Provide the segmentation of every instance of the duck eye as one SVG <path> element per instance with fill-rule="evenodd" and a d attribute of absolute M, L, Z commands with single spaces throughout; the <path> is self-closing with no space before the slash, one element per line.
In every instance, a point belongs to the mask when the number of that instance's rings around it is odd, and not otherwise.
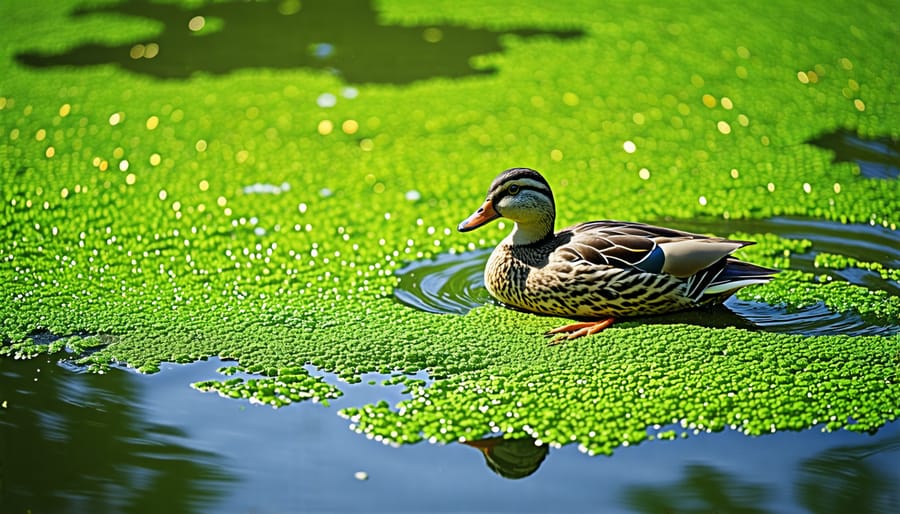
<path fill-rule="evenodd" d="M 510 195 L 515 195 L 519 192 L 520 188 L 517 184 L 513 184 L 509 186 L 507 190 Z"/>

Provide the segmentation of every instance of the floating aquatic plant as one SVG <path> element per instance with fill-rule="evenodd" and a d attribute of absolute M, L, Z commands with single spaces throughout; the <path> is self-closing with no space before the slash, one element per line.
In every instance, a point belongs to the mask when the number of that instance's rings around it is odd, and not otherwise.
<path fill-rule="evenodd" d="M 536 437 L 548 444 L 579 444 L 587 451 L 604 454 L 623 444 L 697 431 L 733 428 L 750 434 L 813 427 L 871 430 L 898 416 L 900 337 L 811 337 L 683 325 L 652 326 L 629 321 L 579 344 L 548 348 L 539 333 L 559 322 L 487 305 L 462 316 L 435 315 L 408 308 L 392 299 L 396 269 L 412 260 L 492 246 L 510 229 L 499 224 L 475 235 L 452 230 L 483 193 L 483 182 L 508 166 L 527 165 L 544 171 L 559 198 L 560 225 L 598 217 L 660 222 L 676 219 L 758 220 L 787 215 L 846 223 L 848 235 L 865 224 L 895 239 L 900 213 L 900 180 L 863 177 L 854 162 L 832 162 L 832 152 L 806 143 L 841 126 L 863 137 L 898 137 L 896 31 L 890 6 L 864 2 L 849 10 L 842 4 L 786 2 L 753 8 L 643 2 L 603 6 L 575 1 L 551 9 L 537 1 L 503 8 L 483 3 L 378 1 L 383 20 L 408 26 L 459 24 L 499 31 L 525 27 L 584 33 L 580 38 L 501 36 L 502 50 L 473 59 L 475 68 L 496 71 L 456 80 L 434 79 L 405 84 L 349 84 L 322 69 L 235 69 L 227 74 L 166 81 L 104 65 L 33 68 L 15 60 L 30 51 L 52 56 L 97 41 L 114 46 L 140 40 L 147 63 L 147 46 L 165 27 L 139 16 L 74 15 L 80 1 L 47 8 L 28 2 L 0 3 L 4 25 L 0 96 L 0 331 L 4 356 L 33 354 L 35 333 L 115 335 L 80 361 L 97 370 L 117 361 L 149 373 L 163 362 L 188 362 L 213 355 L 236 360 L 241 370 L 263 378 L 199 384 L 204 388 L 276 405 L 311 398 L 328 399 L 341 390 L 307 375 L 283 371 L 307 363 L 354 382 L 366 371 L 404 375 L 426 369 L 434 381 L 409 384 L 411 398 L 395 406 L 382 403 L 344 411 L 358 430 L 391 441 L 474 439 L 490 433 Z M 817 249 L 797 239 L 771 238 L 748 228 L 759 245 L 746 249 L 746 258 L 789 268 L 770 285 L 746 290 L 755 300 L 796 307 L 822 301 L 833 312 L 861 313 L 884 325 L 898 325 L 898 298 L 883 291 L 790 269 L 793 256 Z M 895 270 L 895 257 L 821 257 L 820 265 Z M 82 338 L 65 342 L 80 353 Z"/>

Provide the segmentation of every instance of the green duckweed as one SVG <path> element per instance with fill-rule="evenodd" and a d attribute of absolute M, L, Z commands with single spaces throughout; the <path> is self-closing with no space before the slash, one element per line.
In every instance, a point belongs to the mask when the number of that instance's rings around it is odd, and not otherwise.
<path fill-rule="evenodd" d="M 164 362 L 188 362 L 212 356 L 238 361 L 234 372 L 254 374 L 195 384 L 195 388 L 275 406 L 337 397 L 342 389 L 304 372 L 307 363 L 351 383 L 370 370 L 395 376 L 384 383 L 404 383 L 410 397 L 394 405 L 383 402 L 341 410 L 359 432 L 390 443 L 470 441 L 490 434 L 529 435 L 551 445 L 575 444 L 589 453 L 609 453 L 623 445 L 732 428 L 753 436 L 780 430 L 873 430 L 900 414 L 900 336 L 802 336 L 694 326 L 624 323 L 586 340 L 549 348 L 540 333 L 563 322 L 486 305 L 464 316 L 433 315 L 408 308 L 392 299 L 396 268 L 411 260 L 495 245 L 511 228 L 501 222 L 467 235 L 455 232 L 455 225 L 478 205 L 490 180 L 503 168 L 527 165 L 541 170 L 555 187 L 560 225 L 603 218 L 664 222 L 668 219 L 760 220 L 787 215 L 879 227 L 893 236 L 900 221 L 900 181 L 866 178 L 852 162 L 833 163 L 831 152 L 806 142 L 842 127 L 862 137 L 900 137 L 896 27 L 890 3 L 861 4 L 785 2 L 756 6 L 632 2 L 598 9 L 594 2 L 502 4 L 387 0 L 375 4 L 383 24 L 429 27 L 447 22 L 499 31 L 521 27 L 582 31 L 578 38 L 500 36 L 502 50 L 472 58 L 481 73 L 458 79 L 434 78 L 406 84 L 348 83 L 322 69 L 243 69 L 165 81 L 110 65 L 29 67 L 16 57 L 30 53 L 53 54 L 86 44 L 146 44 L 163 28 L 141 16 L 72 15 L 82 2 L 62 1 L 51 10 L 22 0 L 0 3 L 4 29 L 0 63 L 0 269 L 0 354 L 9 359 L 68 347 L 89 369 L 102 370 L 117 362 L 152 373 Z M 807 241 L 750 233 L 759 244 L 741 251 L 749 260 L 786 269 L 771 284 L 746 289 L 741 296 L 794 309 L 820 302 L 835 313 L 857 313 L 886 326 L 898 324 L 899 299 L 881 291 L 790 269 L 791 256 L 817 250 Z M 820 267 L 859 266 L 896 281 L 893 264 L 819 254 Z M 61 335 L 44 351 L 36 334 Z M 331 107 L 316 102 L 325 93 L 335 100 Z M 429 381 L 406 377 L 427 370 Z"/>
<path fill-rule="evenodd" d="M 821 253 L 816 255 L 814 264 L 818 267 L 833 269 L 841 269 L 854 268 L 872 271 L 876 273 L 882 278 L 886 280 L 891 280 L 896 282 L 900 282 L 900 269 L 896 268 L 889 268 L 878 262 L 865 262 L 851 257 L 827 253 Z"/>
<path fill-rule="evenodd" d="M 224 397 L 245 399 L 251 402 L 276 407 L 280 407 L 301 401 L 310 400 L 327 404 L 327 400 L 338 397 L 342 394 L 338 389 L 324 382 L 323 378 L 310 376 L 304 369 L 304 373 L 280 373 L 275 377 L 252 379 L 234 378 L 220 381 L 214 380 L 199 382 L 192 384 L 195 389 L 206 392 L 215 392 Z"/>

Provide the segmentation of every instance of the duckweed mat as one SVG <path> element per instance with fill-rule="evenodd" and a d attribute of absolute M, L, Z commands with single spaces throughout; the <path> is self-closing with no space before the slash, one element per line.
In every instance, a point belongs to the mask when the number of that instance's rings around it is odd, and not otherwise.
<path fill-rule="evenodd" d="M 359 45 L 328 34 L 294 47 L 256 47 L 268 32 L 281 35 L 328 9 L 321 2 L 58 2 L 53 7 L 16 0 L 0 3 L 4 28 L 0 50 L 0 269 L 2 353 L 8 358 L 43 352 L 44 338 L 83 354 L 79 363 L 99 372 L 115 361 L 152 373 L 164 362 L 191 362 L 211 355 L 235 361 L 260 379 L 208 381 L 197 387 L 273 405 L 336 397 L 341 390 L 308 375 L 309 364 L 353 382 L 372 370 L 408 381 L 409 400 L 342 409 L 356 429 L 390 442 L 471 440 L 498 433 L 606 454 L 623 445 L 700 430 L 737 429 L 752 435 L 813 427 L 870 431 L 900 416 L 900 336 L 812 337 L 680 324 L 653 326 L 628 321 L 576 343 L 549 348 L 540 334 L 563 321 L 514 312 L 489 304 L 461 316 L 421 312 L 393 301 L 394 271 L 411 260 L 492 246 L 511 228 L 500 223 L 470 235 L 452 229 L 477 205 L 494 174 L 512 165 L 539 168 L 555 188 L 561 225 L 603 218 L 664 222 L 668 219 L 763 220 L 779 215 L 842 222 L 849 234 L 864 223 L 895 239 L 900 213 L 900 184 L 894 177 L 866 177 L 857 164 L 811 142 L 841 129 L 865 139 L 899 139 L 897 19 L 891 2 L 821 3 L 785 2 L 770 5 L 634 2 L 620 6 L 583 2 L 506 4 L 390 1 L 334 3 L 365 16 L 328 16 L 334 32 L 415 35 L 415 44 L 371 45 L 372 57 L 347 64 Z M 882 326 L 900 325 L 900 299 L 883 288 L 790 268 L 792 256 L 809 250 L 803 240 L 752 233 L 741 236 L 760 242 L 742 257 L 787 270 L 769 285 L 744 290 L 742 297 L 792 308 L 821 303 L 833 312 L 864 316 Z M 883 253 L 851 258 L 831 249 L 819 262 L 823 269 L 857 269 L 895 287 L 900 259 Z M 414 69 L 422 51 L 455 60 L 455 71 L 374 77 L 363 69 L 386 61 Z M 229 69 L 210 69 L 212 48 L 225 49 Z M 486 45 L 461 49 L 458 36 L 478 32 Z M 423 370 L 431 377 L 427 384 L 406 376 Z M 161 65 L 177 67 L 178 74 L 154 73 Z"/>

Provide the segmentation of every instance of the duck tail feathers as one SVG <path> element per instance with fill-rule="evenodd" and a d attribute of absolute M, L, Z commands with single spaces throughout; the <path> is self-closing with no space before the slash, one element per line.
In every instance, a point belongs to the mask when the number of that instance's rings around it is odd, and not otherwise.
<path fill-rule="evenodd" d="M 733 258 L 728 258 L 722 271 L 703 291 L 704 296 L 710 295 L 715 296 L 723 295 L 727 296 L 735 292 L 739 289 L 754 284 L 763 284 L 772 280 L 779 270 L 763 267 Z"/>

